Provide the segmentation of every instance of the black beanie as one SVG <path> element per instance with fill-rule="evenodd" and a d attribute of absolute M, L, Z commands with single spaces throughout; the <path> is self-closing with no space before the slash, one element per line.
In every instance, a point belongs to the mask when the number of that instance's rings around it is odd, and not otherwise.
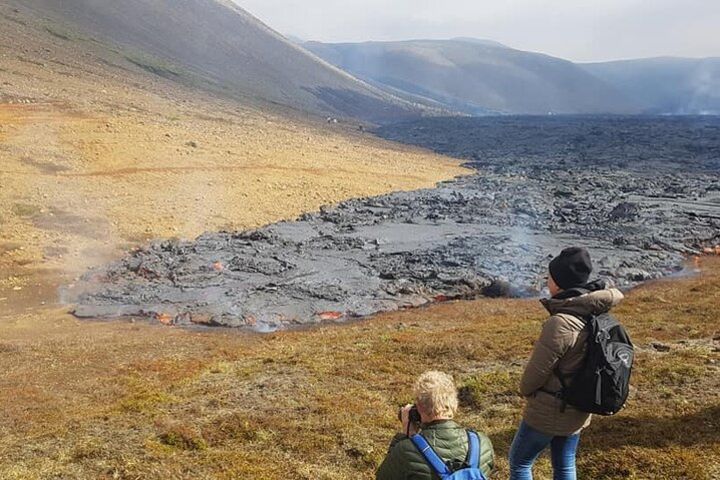
<path fill-rule="evenodd" d="M 588 281 L 592 270 L 592 265 L 589 253 L 586 249 L 577 247 L 572 247 L 563 250 L 560 255 L 551 261 L 549 265 L 550 274 L 557 285 L 564 290 L 585 285 Z"/>

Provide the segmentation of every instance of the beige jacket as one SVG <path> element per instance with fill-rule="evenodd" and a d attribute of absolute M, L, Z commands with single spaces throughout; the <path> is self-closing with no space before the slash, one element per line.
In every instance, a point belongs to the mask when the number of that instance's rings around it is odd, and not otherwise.
<path fill-rule="evenodd" d="M 584 330 L 584 322 L 578 317 L 583 317 L 605 313 L 623 300 L 623 295 L 618 289 L 605 289 L 566 299 L 550 299 L 541 301 L 552 316 L 544 323 L 541 335 L 534 348 L 521 380 L 520 391 L 527 401 L 523 416 L 526 423 L 533 428 L 548 435 L 565 436 L 577 433 L 590 424 L 591 416 L 568 405 L 562 412 L 562 400 L 546 392 L 558 392 L 562 389 L 560 381 L 554 373 L 556 366 L 566 379 L 581 367 L 584 358 L 587 336 Z"/>

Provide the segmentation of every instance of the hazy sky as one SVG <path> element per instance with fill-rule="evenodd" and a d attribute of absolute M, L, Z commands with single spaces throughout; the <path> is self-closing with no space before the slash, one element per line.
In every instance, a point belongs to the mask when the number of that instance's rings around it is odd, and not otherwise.
<path fill-rule="evenodd" d="M 404 0 L 234 0 L 240 5 L 280 32 L 311 40 L 332 41 L 396 40 L 418 38 L 448 38 L 463 36 L 492 39 L 516 48 L 546 53 L 577 61 L 590 61 L 665 55 L 686 56 L 720 56 L 720 0 Z"/>

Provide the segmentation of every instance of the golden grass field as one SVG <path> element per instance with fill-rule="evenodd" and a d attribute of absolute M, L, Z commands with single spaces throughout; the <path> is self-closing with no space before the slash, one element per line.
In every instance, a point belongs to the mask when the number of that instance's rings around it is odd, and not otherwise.
<path fill-rule="evenodd" d="M 462 390 L 461 421 L 489 433 L 497 449 L 498 478 L 507 478 L 505 457 L 523 404 L 516 392 L 522 366 L 545 316 L 538 302 L 521 300 L 478 300 L 394 313 L 347 325 L 261 335 L 224 331 L 192 331 L 132 322 L 80 322 L 57 308 L 4 317 L 0 322 L 0 411 L 0 479 L 82 478 L 161 479 L 356 479 L 371 478 L 396 427 L 396 406 L 409 400 L 413 376 L 430 367 L 452 372 Z M 717 479 L 720 466 L 720 400 L 720 335 L 717 319 L 720 314 L 720 261 L 714 257 L 702 260 L 702 275 L 649 284 L 634 290 L 617 313 L 629 329 L 640 352 L 633 380 L 635 391 L 627 409 L 616 417 L 596 420 L 583 437 L 579 459 L 580 477 L 596 479 Z M 540 462 L 538 479 L 550 479 L 547 459 Z M 669 351 L 658 352 L 651 343 L 660 341 Z"/>

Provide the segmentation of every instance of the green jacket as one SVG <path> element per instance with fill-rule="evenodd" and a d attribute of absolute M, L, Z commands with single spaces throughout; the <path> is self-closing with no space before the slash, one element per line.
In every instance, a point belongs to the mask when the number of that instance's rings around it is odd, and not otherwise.
<path fill-rule="evenodd" d="M 398 434 L 391 442 L 388 454 L 376 473 L 376 480 L 440 480 L 427 463 L 424 457 L 406 435 Z M 443 460 L 461 463 L 466 460 L 468 449 L 467 431 L 452 420 L 445 420 L 422 426 L 421 433 L 430 445 Z M 488 437 L 482 434 L 478 434 L 480 441 L 480 467 L 488 479 L 494 467 L 494 452 L 491 442 Z"/>

